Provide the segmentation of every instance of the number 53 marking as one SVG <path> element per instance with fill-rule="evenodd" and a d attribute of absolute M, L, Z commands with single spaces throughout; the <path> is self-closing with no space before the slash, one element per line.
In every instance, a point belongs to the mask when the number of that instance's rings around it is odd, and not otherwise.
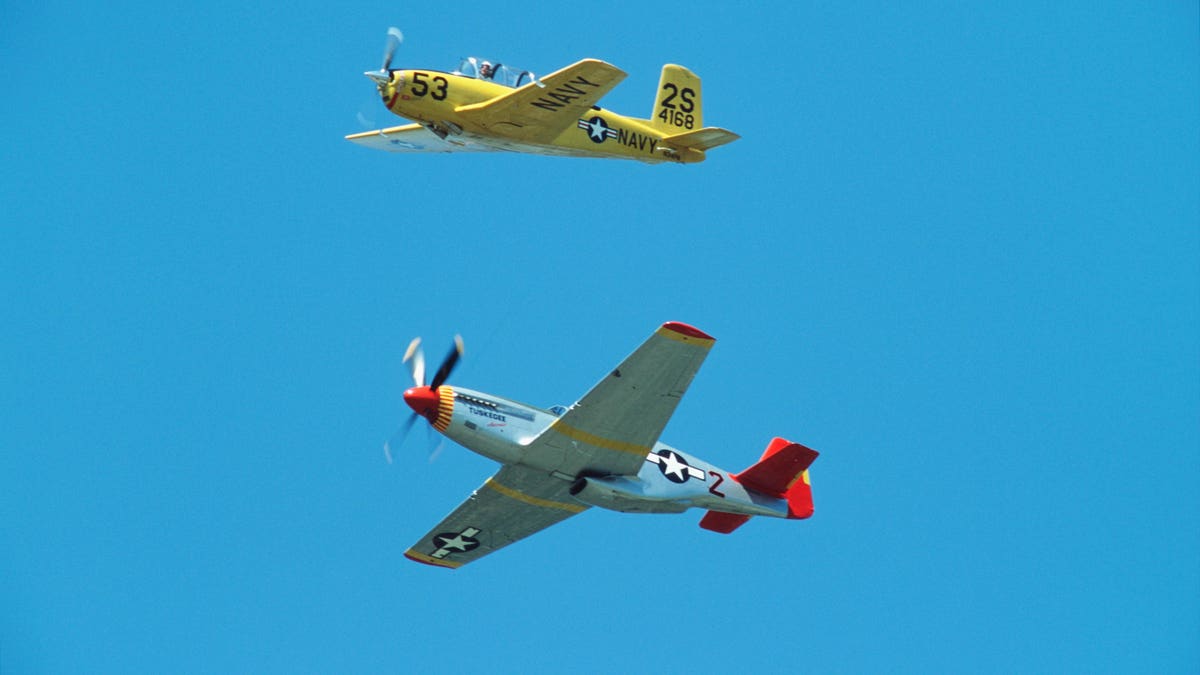
<path fill-rule="evenodd" d="M 431 88 L 429 82 L 425 79 L 429 77 L 428 73 L 420 72 L 414 72 L 412 82 L 412 92 L 414 96 L 422 97 L 428 94 L 432 99 L 440 101 L 446 99 L 447 93 L 448 81 L 443 77 L 439 75 L 432 77 L 433 87 Z"/>

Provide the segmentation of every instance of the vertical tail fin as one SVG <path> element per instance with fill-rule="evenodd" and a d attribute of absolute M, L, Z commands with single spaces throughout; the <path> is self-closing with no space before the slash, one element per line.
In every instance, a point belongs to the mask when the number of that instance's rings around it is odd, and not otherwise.
<path fill-rule="evenodd" d="M 789 519 L 809 518 L 815 512 L 808 468 L 817 457 L 817 451 L 776 436 L 770 443 L 759 461 L 742 472 L 731 476 L 735 480 L 748 488 L 773 497 L 787 499 Z M 703 528 L 722 533 L 730 533 L 749 520 L 749 515 L 729 513 L 709 510 L 699 524 Z"/>
<path fill-rule="evenodd" d="M 785 495 L 789 506 L 789 517 L 799 519 L 811 517 L 814 512 L 814 505 L 809 473 L 807 469 L 800 474 L 798 479 Z"/>
<path fill-rule="evenodd" d="M 818 455 L 817 451 L 779 437 L 773 439 L 759 461 L 735 477 L 743 485 L 757 491 L 787 500 L 789 508 L 789 518 L 806 518 L 811 516 L 814 510 L 811 487 L 807 470 Z"/>
<path fill-rule="evenodd" d="M 666 64 L 662 69 L 657 95 L 650 119 L 655 128 L 662 130 L 666 136 L 703 128 L 701 97 L 701 82 L 699 77 L 685 67 L 673 64 Z"/>

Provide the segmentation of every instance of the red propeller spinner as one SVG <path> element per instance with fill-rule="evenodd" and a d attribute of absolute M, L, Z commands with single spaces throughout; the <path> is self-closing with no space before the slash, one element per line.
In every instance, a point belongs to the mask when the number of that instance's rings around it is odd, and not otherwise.
<path fill-rule="evenodd" d="M 407 405 L 416 413 L 432 421 L 437 415 L 440 398 L 438 390 L 428 386 L 420 386 L 410 388 L 404 392 L 403 397 Z"/>
<path fill-rule="evenodd" d="M 417 414 L 433 422 L 437 417 L 440 400 L 440 393 L 439 389 L 449 376 L 464 352 L 463 342 L 460 336 L 456 336 L 451 349 L 428 384 L 424 382 L 425 367 L 424 356 L 420 346 L 420 338 L 414 339 L 406 351 L 404 361 L 410 365 L 415 385 L 404 392 L 404 401 Z"/>

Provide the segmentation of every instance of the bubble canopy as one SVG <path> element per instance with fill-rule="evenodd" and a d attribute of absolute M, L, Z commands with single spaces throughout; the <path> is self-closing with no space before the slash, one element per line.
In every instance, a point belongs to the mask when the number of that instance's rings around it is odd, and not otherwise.
<path fill-rule="evenodd" d="M 462 59 L 454 74 L 481 80 L 489 81 L 509 87 L 514 88 L 520 87 L 533 81 L 535 77 L 532 72 L 509 66 L 482 58 L 472 56 Z"/>

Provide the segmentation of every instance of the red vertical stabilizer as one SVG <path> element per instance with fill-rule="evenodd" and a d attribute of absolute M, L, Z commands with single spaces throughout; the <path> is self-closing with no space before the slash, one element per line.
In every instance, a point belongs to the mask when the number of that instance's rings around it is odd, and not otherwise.
<path fill-rule="evenodd" d="M 777 437 L 772 440 L 759 462 L 733 477 L 745 486 L 765 494 L 788 499 L 790 518 L 806 518 L 812 515 L 814 509 L 811 488 L 806 471 L 819 454 L 815 451 L 799 444 Z"/>
<path fill-rule="evenodd" d="M 730 476 L 749 489 L 778 498 L 786 498 L 788 505 L 788 517 L 794 519 L 810 518 L 814 511 L 813 498 L 807 470 L 819 453 L 802 445 L 778 437 L 773 439 L 759 461 L 744 471 Z M 730 533 L 747 521 L 749 516 L 709 510 L 700 523 L 700 527 L 722 533 Z"/>

